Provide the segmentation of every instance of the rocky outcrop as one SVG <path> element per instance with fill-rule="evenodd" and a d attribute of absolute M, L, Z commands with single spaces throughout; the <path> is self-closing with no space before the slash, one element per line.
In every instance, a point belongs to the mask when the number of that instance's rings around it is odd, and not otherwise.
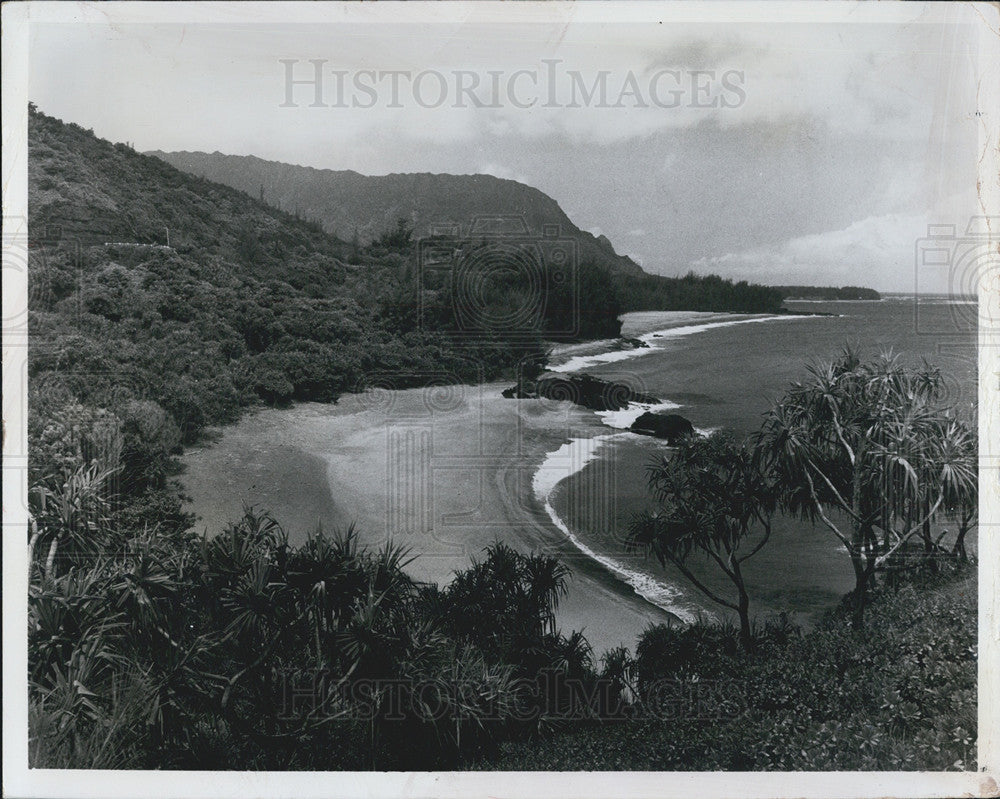
<path fill-rule="evenodd" d="M 509 398 L 543 398 L 569 401 L 595 411 L 608 411 L 621 410 L 628 407 L 630 403 L 637 402 L 654 404 L 661 401 L 655 397 L 635 390 L 626 384 L 606 381 L 587 375 L 568 375 L 549 373 L 540 376 L 535 381 L 525 380 L 503 392 L 503 396 Z"/>
<path fill-rule="evenodd" d="M 684 417 L 677 414 L 661 414 L 646 412 L 636 419 L 630 428 L 631 432 L 650 435 L 660 438 L 666 439 L 669 444 L 675 445 L 695 435 L 695 431 L 691 422 Z"/>

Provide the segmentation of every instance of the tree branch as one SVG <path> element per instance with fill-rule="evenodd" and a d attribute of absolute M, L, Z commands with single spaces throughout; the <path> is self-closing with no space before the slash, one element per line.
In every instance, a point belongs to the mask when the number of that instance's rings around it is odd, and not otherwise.
<path fill-rule="evenodd" d="M 814 483 L 807 469 L 805 472 L 810 488 L 810 494 L 813 500 L 815 508 L 821 519 L 849 551 L 851 549 L 849 541 L 839 530 L 839 528 L 830 521 L 822 510 L 822 506 L 817 497 Z"/>
<path fill-rule="evenodd" d="M 758 515 L 758 517 L 765 529 L 765 532 L 760 542 L 748 553 L 742 557 L 737 559 L 737 563 L 741 563 L 747 560 L 754 555 L 766 544 L 770 537 L 772 529 L 770 522 L 766 521 Z"/>
<path fill-rule="evenodd" d="M 859 523 L 861 520 L 859 516 L 847 502 L 825 474 L 811 459 L 806 458 L 806 463 L 814 469 L 834 494 L 842 509 L 856 519 Z M 815 491 L 813 486 L 813 494 L 815 500 Z M 808 478 L 808 468 L 806 472 Z"/>
<path fill-rule="evenodd" d="M 898 537 L 898 541 L 884 553 L 875 558 L 875 568 L 881 567 L 891 555 L 895 553 L 906 541 L 919 531 L 925 521 L 931 518 L 940 506 L 943 501 L 944 495 L 942 492 L 932 507 L 923 519 L 918 522 L 906 533 Z"/>
<path fill-rule="evenodd" d="M 694 575 L 681 561 L 668 553 L 668 558 L 682 573 L 689 580 L 704 594 L 717 603 L 736 611 L 740 610 L 737 605 L 719 597 L 700 581 Z"/>

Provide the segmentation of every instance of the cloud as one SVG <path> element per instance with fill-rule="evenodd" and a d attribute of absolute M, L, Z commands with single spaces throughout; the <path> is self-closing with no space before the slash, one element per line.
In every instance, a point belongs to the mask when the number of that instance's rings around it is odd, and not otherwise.
<path fill-rule="evenodd" d="M 152 132 L 194 140 L 208 131 L 223 144 L 236 140 L 248 151 L 280 134 L 314 145 L 340 146 L 381 136 L 390 143 L 480 141 L 494 137 L 564 137 L 576 142 L 623 142 L 707 123 L 740 128 L 763 120 L 893 140 L 923 138 L 943 96 L 965 104 L 957 86 L 974 71 L 964 68 L 972 50 L 964 30 L 932 24 L 744 24 L 737 27 L 688 22 L 659 25 L 624 22 L 609 36 L 606 27 L 574 19 L 505 26 L 470 22 L 425 27 L 415 36 L 413 26 L 351 24 L 286 27 L 181 25 L 38 26 L 32 52 L 31 89 L 42 109 L 96 127 L 132 127 L 123 137 L 153 148 Z M 295 81 L 311 79 L 313 58 L 323 60 L 323 100 L 328 107 L 312 107 L 313 86 L 300 83 L 291 91 L 299 108 L 287 107 L 286 61 L 292 60 Z M 477 107 L 457 84 L 474 80 L 485 107 Z M 607 83 L 606 102 L 580 100 L 602 81 Z M 64 80 L 68 70 L 92 77 L 84 84 Z M 400 73 L 398 103 L 389 76 Z M 549 106 L 549 85 L 556 86 L 556 107 Z M 333 75 L 344 73 L 343 96 Z M 429 73 L 417 92 L 414 85 L 421 73 Z M 436 103 L 440 80 L 445 87 L 442 102 Z M 930 17 L 945 20 L 944 11 Z"/>
<path fill-rule="evenodd" d="M 512 180 L 523 183 L 529 183 L 528 179 L 522 174 L 504 165 L 491 162 L 487 162 L 480 165 L 476 170 L 478 174 L 484 174 L 507 180 Z"/>
<path fill-rule="evenodd" d="M 681 275 L 693 262 L 696 268 L 771 282 L 859 282 L 904 291 L 914 283 L 912 246 L 942 199 L 963 188 L 975 191 L 976 55 L 967 21 L 972 9 L 913 5 L 813 6 L 798 18 L 814 22 L 762 21 L 763 5 L 741 22 L 700 22 L 655 4 L 625 4 L 613 25 L 596 24 L 588 3 L 509 8 L 506 22 L 442 8 L 435 24 L 404 23 L 393 10 L 363 4 L 335 24 L 301 25 L 114 24 L 118 6 L 105 21 L 82 26 L 34 24 L 29 73 L 31 95 L 43 111 L 144 149 L 217 151 L 374 175 L 396 172 L 486 173 L 532 185 L 553 197 L 579 227 L 605 233 L 616 247 L 643 249 L 648 270 Z M 608 100 L 604 107 L 518 107 L 506 101 L 477 108 L 459 93 L 457 70 L 479 75 L 479 96 L 490 97 L 494 72 L 505 97 L 513 80 L 516 95 L 528 100 L 533 70 L 544 95 L 548 61 L 555 59 L 561 104 L 607 72 Z M 405 71 L 413 77 L 428 69 L 444 75 L 447 92 L 439 106 L 414 104 L 408 79 L 400 81 L 401 103 L 392 104 L 389 79 L 379 81 L 378 102 L 367 108 L 368 91 L 352 88 L 355 75 L 367 86 L 383 71 Z M 741 72 L 746 100 L 735 107 L 692 107 L 694 70 L 713 72 L 717 90 L 724 72 Z M 650 84 L 660 70 L 679 70 L 684 91 L 676 108 L 650 105 Z M 312 107 L 311 58 L 325 61 L 324 107 Z M 646 105 L 615 105 L 632 74 Z M 335 104 L 338 71 L 360 105 Z M 286 59 L 294 62 L 295 107 L 287 107 Z M 437 77 L 422 82 L 424 99 L 434 99 Z M 658 86 L 665 97 L 670 88 L 667 75 Z M 937 212 L 937 220 L 962 217 Z"/>
<path fill-rule="evenodd" d="M 762 247 L 701 258 L 691 264 L 699 272 L 719 272 L 773 285 L 858 285 L 885 291 L 914 290 L 930 293 L 960 292 L 969 290 L 969 286 L 958 286 L 957 282 L 967 283 L 969 275 L 959 275 L 947 265 L 931 267 L 918 263 L 918 242 L 928 237 L 928 225 L 941 223 L 941 219 L 924 214 L 870 216 L 841 229 L 795 237 L 773 247 Z M 965 222 L 955 225 L 959 236 L 965 229 Z"/>

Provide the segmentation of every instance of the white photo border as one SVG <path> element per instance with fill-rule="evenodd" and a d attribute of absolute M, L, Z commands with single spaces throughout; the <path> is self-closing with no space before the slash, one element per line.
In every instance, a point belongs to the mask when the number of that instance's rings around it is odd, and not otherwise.
<path fill-rule="evenodd" d="M 978 772 L 796 772 L 712 773 L 596 772 L 510 773 L 506 772 L 388 773 L 346 772 L 167 772 L 29 769 L 27 765 L 27 554 L 26 383 L 27 339 L 4 335 L 3 353 L 3 793 L 11 797 L 297 797 L 343 796 L 348 797 L 612 797 L 859 797 L 1000 796 L 1000 736 L 997 722 L 1000 705 L 1000 588 L 996 570 L 1000 554 L 1000 463 L 980 458 L 979 685 Z M 731 2 L 701 3 L 626 2 L 523 2 L 301 3 L 297 2 L 89 3 L 33 2 L 4 4 L 2 11 L 3 141 L 3 211 L 5 228 L 27 218 L 27 153 L 28 51 L 33 23 L 58 22 L 102 25 L 167 22 L 264 24 L 354 22 L 429 25 L 460 20 L 516 22 L 602 21 L 629 22 L 767 22 L 920 24 L 924 22 L 961 21 L 981 25 L 980 56 L 975 68 L 980 88 L 980 198 L 983 215 L 1000 214 L 1000 11 L 996 4 Z M 1000 440 L 1000 342 L 979 331 L 979 440 Z M 5 320 L 27 307 L 26 273 L 10 264 L 4 249 L 3 308 Z M 999 286 L 980 286 L 980 305 L 990 301 L 1000 308 Z M 995 256 L 1000 252 L 1000 231 L 992 230 L 990 245 Z"/>

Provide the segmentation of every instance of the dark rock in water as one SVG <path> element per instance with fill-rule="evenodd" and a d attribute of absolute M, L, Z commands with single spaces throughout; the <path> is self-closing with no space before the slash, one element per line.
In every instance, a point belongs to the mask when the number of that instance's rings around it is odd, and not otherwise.
<path fill-rule="evenodd" d="M 537 381 L 537 392 L 539 396 L 559 400 L 567 400 L 595 411 L 621 410 L 627 408 L 631 402 L 658 402 L 656 398 L 636 392 L 627 384 L 609 382 L 584 374 L 582 375 L 564 375 L 542 378 Z"/>
<path fill-rule="evenodd" d="M 636 419 L 630 428 L 632 432 L 650 435 L 665 439 L 672 445 L 678 444 L 685 439 L 694 436 L 695 432 L 692 423 L 684 417 L 676 414 L 657 414 L 650 412 L 646 412 Z"/>
<path fill-rule="evenodd" d="M 537 398 L 538 396 L 536 385 L 534 381 L 524 379 L 516 385 L 506 389 L 501 392 L 504 398 L 515 398 L 519 399 L 532 398 Z"/>
<path fill-rule="evenodd" d="M 501 394 L 507 398 L 543 398 L 568 401 L 596 411 L 613 411 L 625 409 L 633 402 L 638 402 L 654 404 L 660 401 L 655 397 L 636 391 L 626 384 L 605 381 L 586 374 L 580 375 L 567 375 L 555 373 L 549 373 L 539 377 L 535 382 L 524 380 L 519 384 L 504 390 Z"/>
<path fill-rule="evenodd" d="M 648 348 L 650 345 L 638 338 L 633 338 L 621 337 L 619 347 L 622 349 L 633 349 Z"/>

